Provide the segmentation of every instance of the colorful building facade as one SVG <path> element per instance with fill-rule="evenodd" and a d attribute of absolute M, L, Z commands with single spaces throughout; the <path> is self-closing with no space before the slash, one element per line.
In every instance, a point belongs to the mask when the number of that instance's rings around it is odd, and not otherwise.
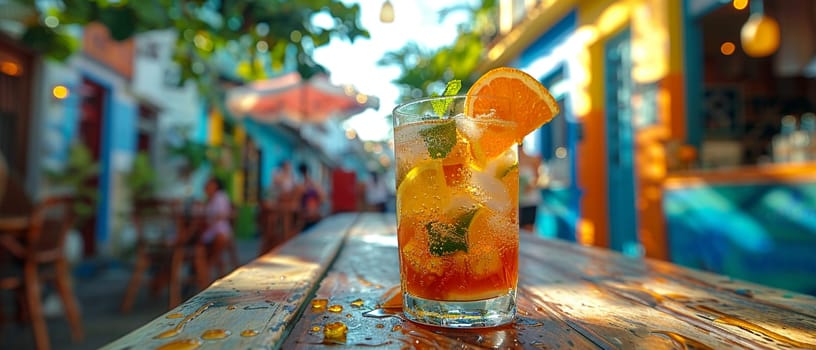
<path fill-rule="evenodd" d="M 581 243 L 607 247 L 627 255 L 656 258 L 774 286 L 810 293 L 816 291 L 816 261 L 805 252 L 816 250 L 816 220 L 812 215 L 816 177 L 813 167 L 816 151 L 801 151 L 779 165 L 776 133 L 803 135 L 791 142 L 808 139 L 816 104 L 816 80 L 808 70 L 816 67 L 813 46 L 815 14 L 812 2 L 765 2 L 765 14 L 779 19 L 782 35 L 778 50 L 767 57 L 752 57 L 740 39 L 740 30 L 751 14 L 760 12 L 755 2 L 704 0 L 563 0 L 555 1 L 502 1 L 502 35 L 490 46 L 479 72 L 505 64 L 523 69 L 547 86 L 562 106 L 562 114 L 524 141 L 546 163 L 547 179 L 540 182 L 545 199 L 538 212 L 537 231 L 543 236 L 573 239 Z M 785 120 L 793 121 L 792 126 L 786 131 Z"/>
<path fill-rule="evenodd" d="M 667 258 L 661 203 L 661 183 L 666 174 L 665 143 L 685 139 L 682 67 L 682 46 L 669 38 L 681 36 L 680 0 L 646 0 L 641 1 L 562 1 L 527 4 L 526 18 L 510 29 L 490 49 L 481 70 L 500 65 L 515 66 L 529 72 L 549 87 L 562 106 L 562 114 L 532 137 L 538 139 L 537 150 L 558 183 L 545 188 L 545 204 L 539 214 L 541 220 L 558 222 L 548 226 L 549 234 L 539 227 L 539 233 L 612 248 L 630 254 Z"/>

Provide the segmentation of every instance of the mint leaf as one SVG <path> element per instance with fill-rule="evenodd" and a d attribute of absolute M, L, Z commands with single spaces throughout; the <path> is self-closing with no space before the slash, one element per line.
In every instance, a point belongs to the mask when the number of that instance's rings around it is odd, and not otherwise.
<path fill-rule="evenodd" d="M 447 223 L 441 223 L 436 221 L 426 224 L 426 230 L 429 236 L 430 253 L 435 256 L 444 256 L 452 254 L 458 251 L 468 252 L 468 242 L 467 238 L 469 225 L 478 210 L 472 210 L 458 217 L 455 224 Z"/>
<path fill-rule="evenodd" d="M 452 102 L 452 99 L 439 99 L 431 101 L 431 103 L 435 113 L 440 116 L 444 116 L 447 110 Z M 453 96 L 457 94 L 461 88 L 462 84 L 460 80 L 450 80 L 447 84 L 444 92 L 442 96 Z"/>
<path fill-rule="evenodd" d="M 460 80 L 451 80 L 446 84 L 446 88 L 443 94 L 443 96 L 452 96 L 457 94 L 460 90 L 462 86 L 462 84 Z"/>
<path fill-rule="evenodd" d="M 423 138 L 430 156 L 434 159 L 441 159 L 446 157 L 450 152 L 456 143 L 456 127 L 454 119 L 448 119 L 434 126 L 424 129 L 419 132 Z"/>

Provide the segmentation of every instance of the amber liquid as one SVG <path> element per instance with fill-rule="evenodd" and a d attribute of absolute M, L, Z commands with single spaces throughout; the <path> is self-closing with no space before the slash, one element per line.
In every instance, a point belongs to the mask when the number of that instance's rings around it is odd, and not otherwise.
<path fill-rule="evenodd" d="M 427 145 L 423 138 L 430 134 L 426 131 L 448 121 L 427 121 L 398 127 L 394 130 L 397 159 L 397 180 L 400 187 L 397 198 L 398 234 L 402 291 L 427 300 L 452 301 L 472 301 L 488 299 L 507 294 L 515 289 L 518 277 L 518 171 L 516 146 L 498 150 L 494 148 L 491 154 L 485 155 L 483 150 L 491 147 L 483 139 L 478 145 L 457 132 L 456 143 L 447 155 L 435 157 L 425 150 Z"/>

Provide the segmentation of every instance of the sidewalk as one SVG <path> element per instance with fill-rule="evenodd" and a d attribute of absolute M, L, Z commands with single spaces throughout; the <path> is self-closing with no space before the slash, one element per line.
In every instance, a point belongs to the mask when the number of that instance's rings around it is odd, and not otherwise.
<path fill-rule="evenodd" d="M 79 343 L 72 342 L 67 321 L 63 316 L 48 317 L 47 322 L 52 349 L 68 350 L 97 349 L 134 330 L 167 311 L 167 293 L 166 289 L 155 298 L 151 298 L 145 287 L 139 294 L 132 310 L 129 314 L 120 313 L 119 309 L 131 272 L 130 265 L 118 263 L 98 263 L 99 269 L 89 277 L 74 277 L 74 288 L 79 301 L 85 335 L 85 339 Z M 0 325 L 0 349 L 35 349 L 33 334 L 29 325 L 14 323 L 13 293 L 1 292 L 0 297 L 4 323 Z M 258 238 L 238 239 L 239 258 L 242 265 L 256 258 L 258 249 Z"/>

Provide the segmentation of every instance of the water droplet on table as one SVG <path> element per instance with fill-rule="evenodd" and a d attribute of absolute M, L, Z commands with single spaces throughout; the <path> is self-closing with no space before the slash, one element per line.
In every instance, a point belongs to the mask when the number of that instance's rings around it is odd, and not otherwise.
<path fill-rule="evenodd" d="M 241 332 L 240 335 L 244 337 L 253 337 L 258 335 L 259 333 L 258 331 L 251 329 L 246 329 Z"/>
<path fill-rule="evenodd" d="M 325 310 L 325 309 L 328 304 L 328 300 L 326 299 L 316 299 L 312 300 L 311 305 L 313 311 L 321 311 Z"/>
<path fill-rule="evenodd" d="M 194 339 L 184 339 L 182 340 L 177 340 L 163 345 L 156 348 L 156 350 L 191 350 L 200 347 L 201 341 Z"/>
<path fill-rule="evenodd" d="M 223 339 L 228 337 L 232 334 L 229 330 L 217 329 L 213 329 L 211 330 L 207 330 L 202 333 L 201 338 L 205 340 L 216 340 Z"/>
<path fill-rule="evenodd" d="M 324 330 L 324 342 L 337 343 L 346 343 L 346 336 L 348 331 L 348 327 L 344 323 L 340 322 L 334 322 L 325 325 Z"/>

